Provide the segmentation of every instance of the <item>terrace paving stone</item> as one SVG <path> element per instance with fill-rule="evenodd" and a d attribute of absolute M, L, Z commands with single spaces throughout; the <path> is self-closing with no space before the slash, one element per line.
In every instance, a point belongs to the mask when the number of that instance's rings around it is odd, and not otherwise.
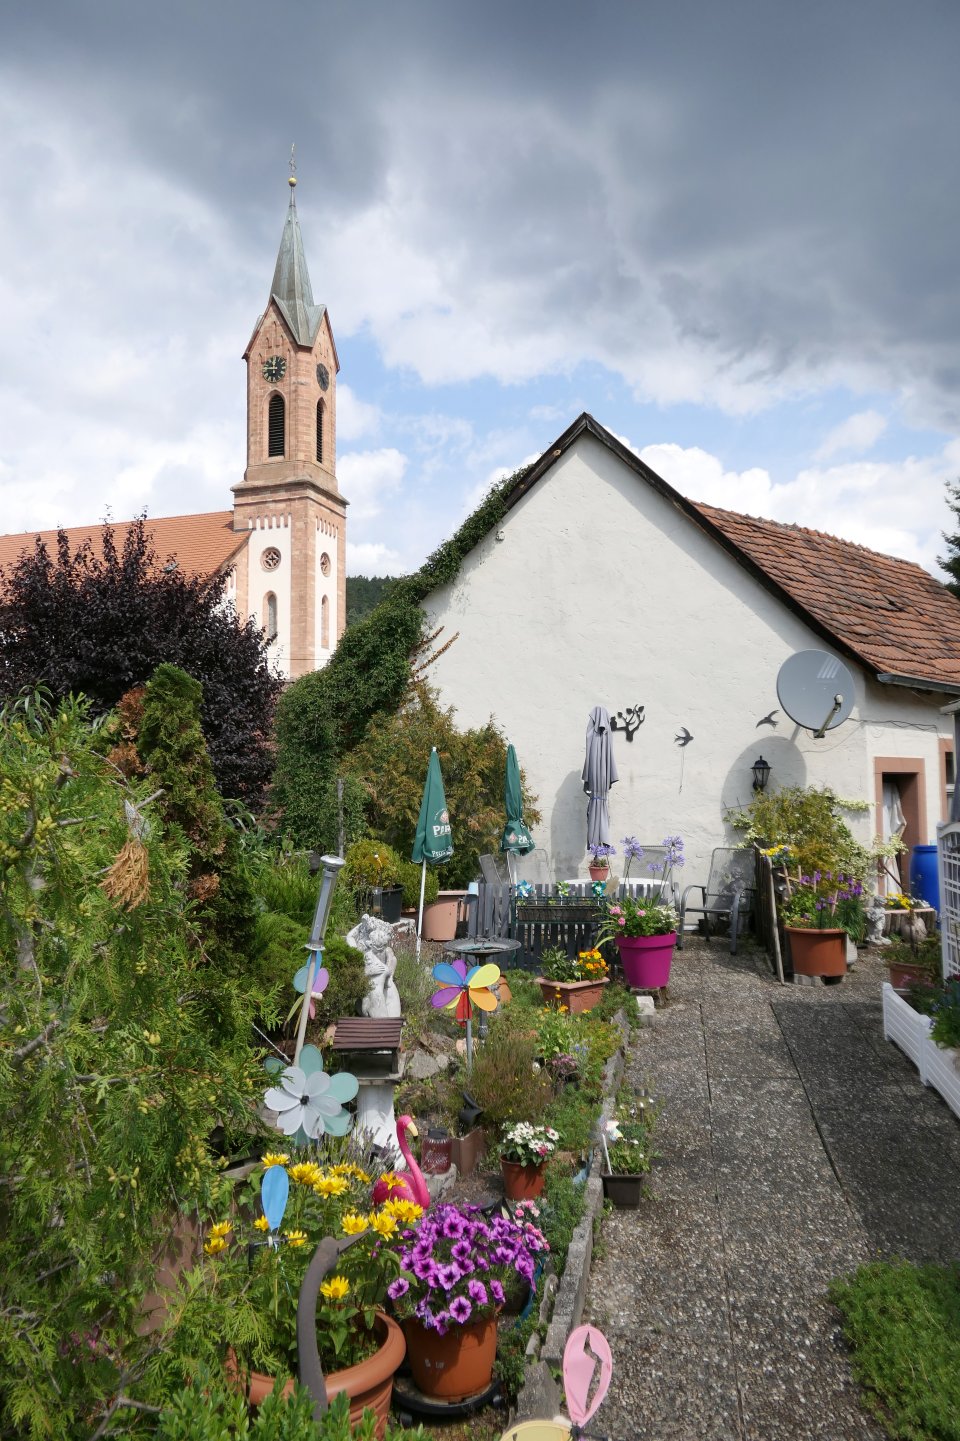
<path fill-rule="evenodd" d="M 733 958 L 721 943 L 690 940 L 675 959 L 667 1002 L 631 1044 L 624 1080 L 649 1087 L 658 1099 L 657 1162 L 642 1207 L 609 1215 L 591 1274 L 586 1317 L 606 1331 L 614 1354 L 614 1383 L 589 1429 L 618 1441 L 667 1438 L 671 1441 L 813 1441 L 881 1441 L 883 1430 L 860 1404 L 838 1318 L 826 1295 L 830 1281 L 880 1254 L 919 1261 L 955 1259 L 960 1228 L 960 1125 L 939 1097 L 921 1085 L 914 1065 L 883 1037 L 880 986 L 887 975 L 881 958 L 865 952 L 839 986 L 779 986 L 763 953 L 750 949 Z"/>

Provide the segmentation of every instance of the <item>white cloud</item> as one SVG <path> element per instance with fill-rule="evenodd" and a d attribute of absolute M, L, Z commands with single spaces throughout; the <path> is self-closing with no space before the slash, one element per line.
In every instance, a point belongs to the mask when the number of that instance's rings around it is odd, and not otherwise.
<path fill-rule="evenodd" d="M 852 415 L 829 431 L 814 454 L 815 460 L 827 460 L 839 454 L 862 454 L 871 449 L 887 427 L 887 419 L 877 411 L 867 410 Z"/>
<path fill-rule="evenodd" d="M 354 523 L 368 521 L 381 513 L 385 502 L 399 490 L 408 466 L 408 458 L 397 449 L 389 447 L 370 451 L 351 452 L 338 458 L 338 482 L 342 492 L 350 504 L 349 521 Z"/>
<path fill-rule="evenodd" d="M 941 533 L 949 519 L 945 498 L 945 485 L 960 469 L 960 441 L 951 441 L 940 453 L 888 462 L 855 461 L 828 467 L 808 467 L 786 483 L 774 483 L 766 469 L 754 468 L 743 472 L 725 471 L 719 458 L 701 449 L 665 444 L 648 446 L 637 452 L 647 464 L 689 499 L 785 523 L 795 523 L 918 563 L 937 576 L 936 555 L 944 549 Z"/>
<path fill-rule="evenodd" d="M 409 567 L 405 565 L 399 553 L 382 543 L 372 542 L 355 543 L 348 540 L 347 547 L 347 573 L 352 576 L 399 575 L 406 573 Z"/>
<path fill-rule="evenodd" d="M 336 397 L 337 425 L 337 441 L 351 442 L 376 436 L 379 431 L 382 419 L 379 406 L 362 401 L 348 384 L 338 381 Z"/>

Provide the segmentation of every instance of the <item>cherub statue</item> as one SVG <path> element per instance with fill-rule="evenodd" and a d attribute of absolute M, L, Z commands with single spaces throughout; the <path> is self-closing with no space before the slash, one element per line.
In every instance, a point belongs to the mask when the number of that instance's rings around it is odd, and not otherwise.
<path fill-rule="evenodd" d="M 346 936 L 347 943 L 363 952 L 368 991 L 361 1004 L 363 1014 L 372 1018 L 400 1017 L 401 1013 L 401 1001 L 393 978 L 397 962 L 392 946 L 393 930 L 391 924 L 377 917 L 364 914 L 357 925 Z"/>
<path fill-rule="evenodd" d="M 866 912 L 867 928 L 867 942 L 872 945 L 885 946 L 890 944 L 889 938 L 885 936 L 884 931 L 886 912 L 882 896 L 874 895 Z"/>

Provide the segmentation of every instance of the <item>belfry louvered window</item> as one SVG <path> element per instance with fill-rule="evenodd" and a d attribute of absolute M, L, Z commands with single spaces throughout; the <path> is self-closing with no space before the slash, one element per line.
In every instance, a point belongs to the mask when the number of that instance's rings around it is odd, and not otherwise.
<path fill-rule="evenodd" d="M 317 403 L 316 418 L 316 458 L 317 462 L 322 463 L 324 458 L 324 441 L 323 437 L 324 419 L 324 403 L 322 400 Z"/>
<path fill-rule="evenodd" d="M 277 393 L 270 398 L 268 424 L 268 457 L 283 457 L 285 453 L 285 403 L 283 397 Z"/>

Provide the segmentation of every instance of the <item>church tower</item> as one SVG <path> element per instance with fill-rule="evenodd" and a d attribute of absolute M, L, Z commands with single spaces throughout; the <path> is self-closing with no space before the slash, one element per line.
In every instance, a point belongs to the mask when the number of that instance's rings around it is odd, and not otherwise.
<path fill-rule="evenodd" d="M 263 624 L 282 672 L 292 679 L 326 664 L 346 624 L 346 504 L 336 480 L 336 380 L 339 364 L 326 306 L 314 304 L 295 202 L 296 178 L 291 174 L 289 204 L 267 308 L 258 321 L 243 357 L 247 364 L 247 462 L 243 481 L 234 487 L 233 530 L 247 532 L 250 537 L 237 567 L 237 608 Z"/>

